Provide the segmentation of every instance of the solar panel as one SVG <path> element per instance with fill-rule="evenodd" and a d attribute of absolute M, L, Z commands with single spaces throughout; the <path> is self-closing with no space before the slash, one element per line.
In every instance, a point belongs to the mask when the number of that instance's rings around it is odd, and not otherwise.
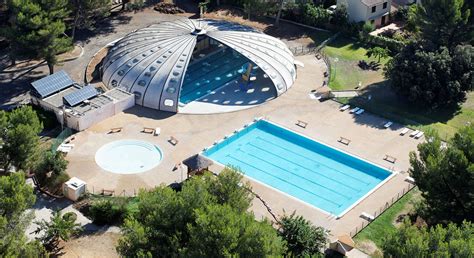
<path fill-rule="evenodd" d="M 62 70 L 50 75 L 45 77 L 32 83 L 31 83 L 36 92 L 40 95 L 41 99 L 46 97 L 62 90 L 74 84 L 74 82 L 68 74 L 63 70 Z"/>
<path fill-rule="evenodd" d="M 98 92 L 96 88 L 92 86 L 85 86 L 80 89 L 69 94 L 64 96 L 63 100 L 66 104 L 70 106 L 74 106 L 82 102 L 98 95 Z"/>

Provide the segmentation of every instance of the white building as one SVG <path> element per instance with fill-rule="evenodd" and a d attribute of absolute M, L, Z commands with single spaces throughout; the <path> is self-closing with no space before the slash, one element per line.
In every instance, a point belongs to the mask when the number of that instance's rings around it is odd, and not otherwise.
<path fill-rule="evenodd" d="M 388 23 L 392 0 L 337 0 L 337 4 L 338 8 L 345 4 L 350 21 L 355 22 L 364 22 L 368 21 L 373 23 L 376 26 L 382 26 Z"/>
<path fill-rule="evenodd" d="M 54 112 L 59 122 L 65 126 L 78 131 L 85 130 L 94 124 L 123 111 L 135 105 L 134 95 L 120 89 L 114 89 L 101 93 L 94 87 L 90 85 L 84 86 L 80 86 L 73 81 L 66 72 L 60 71 L 32 83 L 33 88 L 31 94 L 32 103 L 39 106 L 48 111 Z"/>

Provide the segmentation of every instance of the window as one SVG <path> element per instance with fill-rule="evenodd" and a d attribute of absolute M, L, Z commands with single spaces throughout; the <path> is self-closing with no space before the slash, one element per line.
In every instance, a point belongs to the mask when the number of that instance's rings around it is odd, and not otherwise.
<path fill-rule="evenodd" d="M 370 21 L 372 25 L 373 24 L 375 23 L 375 20 L 372 20 Z"/>
<path fill-rule="evenodd" d="M 372 9 L 372 13 L 376 12 L 376 6 L 373 6 Z"/>
<path fill-rule="evenodd" d="M 389 3 L 385 2 L 383 4 L 383 9 L 386 9 L 388 4 Z"/>

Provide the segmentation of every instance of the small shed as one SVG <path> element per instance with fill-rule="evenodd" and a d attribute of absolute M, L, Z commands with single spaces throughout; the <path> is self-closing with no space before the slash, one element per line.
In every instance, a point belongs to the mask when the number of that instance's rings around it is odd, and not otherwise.
<path fill-rule="evenodd" d="M 330 249 L 334 250 L 344 255 L 353 249 L 354 249 L 355 245 L 355 243 L 350 236 L 346 235 L 342 235 L 338 237 L 337 241 L 330 244 Z"/>
<path fill-rule="evenodd" d="M 195 175 L 199 175 L 208 170 L 209 166 L 213 165 L 213 161 L 200 154 L 196 154 L 188 158 L 182 162 L 183 164 L 187 166 L 187 175 L 188 179 L 191 176 Z"/>
<path fill-rule="evenodd" d="M 79 199 L 82 195 L 86 193 L 86 183 L 78 178 L 77 177 L 73 177 L 63 184 L 63 192 L 65 197 L 73 201 L 75 201 Z"/>

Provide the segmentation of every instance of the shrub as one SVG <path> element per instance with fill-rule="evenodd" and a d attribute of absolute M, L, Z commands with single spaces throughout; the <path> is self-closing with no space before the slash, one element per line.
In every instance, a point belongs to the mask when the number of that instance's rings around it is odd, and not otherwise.
<path fill-rule="evenodd" d="M 126 216 L 127 211 L 125 203 L 121 201 L 117 198 L 115 201 L 103 199 L 99 200 L 93 202 L 89 210 L 89 215 L 94 223 L 100 225 L 121 223 Z"/>
<path fill-rule="evenodd" d="M 322 8 L 322 6 L 315 6 L 314 4 L 308 3 L 304 5 L 302 11 L 303 11 L 303 15 L 304 23 L 311 26 L 315 26 L 318 27 L 323 26 L 329 23 L 330 15 L 327 11 L 326 9 Z"/>
<path fill-rule="evenodd" d="M 71 222 L 75 222 L 77 219 L 77 214 L 73 212 L 68 212 L 62 215 L 62 216 L 64 220 Z"/>

